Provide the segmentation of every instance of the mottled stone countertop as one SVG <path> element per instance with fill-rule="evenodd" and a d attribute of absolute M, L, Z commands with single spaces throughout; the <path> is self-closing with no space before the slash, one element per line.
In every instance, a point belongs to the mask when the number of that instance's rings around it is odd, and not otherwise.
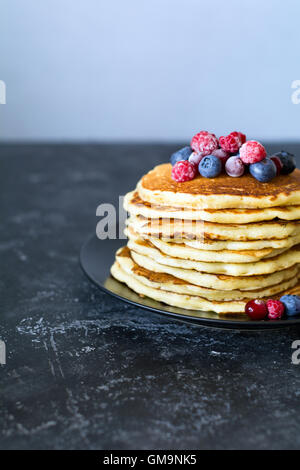
<path fill-rule="evenodd" d="M 124 194 L 135 185 L 137 179 L 153 165 L 167 160 L 176 145 L 4 145 L 0 146 L 1 216 L 0 338 L 7 344 L 7 364 L 0 366 L 0 449 L 7 449 L 163 449 L 300 448 L 300 366 L 291 364 L 292 342 L 300 337 L 300 329 L 294 328 L 261 332 L 234 331 L 208 328 L 180 323 L 126 304 L 103 293 L 88 281 L 79 267 L 78 256 L 81 245 L 96 228 L 96 207 L 103 202 L 117 202 L 119 194 Z M 289 145 L 286 150 L 297 150 L 295 145 Z"/>

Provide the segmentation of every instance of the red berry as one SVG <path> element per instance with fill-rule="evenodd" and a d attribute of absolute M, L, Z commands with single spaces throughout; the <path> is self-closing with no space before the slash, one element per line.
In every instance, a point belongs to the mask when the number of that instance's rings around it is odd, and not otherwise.
<path fill-rule="evenodd" d="M 276 167 L 277 171 L 277 177 L 280 174 L 283 167 L 283 164 L 278 156 L 274 155 L 276 156 L 271 156 L 270 158 L 274 163 Z"/>
<path fill-rule="evenodd" d="M 178 182 L 183 182 L 192 180 L 196 176 L 197 170 L 197 166 L 192 163 L 186 160 L 187 161 L 180 161 L 175 164 L 172 168 L 172 170 L 171 175 L 174 180 Z"/>
<path fill-rule="evenodd" d="M 250 164 L 259 162 L 265 158 L 267 154 L 265 149 L 263 145 L 256 141 L 246 141 L 248 142 L 244 143 L 240 149 L 240 157 L 245 164 Z"/>
<path fill-rule="evenodd" d="M 246 142 L 246 135 L 240 132 L 237 132 L 238 135 L 240 139 L 242 145 L 243 144 Z"/>
<path fill-rule="evenodd" d="M 193 150 L 198 153 L 203 152 L 204 156 L 212 154 L 214 150 L 216 150 L 219 146 L 218 140 L 215 135 L 206 131 L 202 131 L 193 136 L 193 137 L 190 144 Z"/>
<path fill-rule="evenodd" d="M 233 132 L 226 136 L 222 136 L 219 138 L 219 142 L 222 149 L 231 153 L 237 153 L 242 144 L 242 140 L 241 133 L 237 132 Z"/>
<path fill-rule="evenodd" d="M 269 299 L 271 300 L 267 300 L 268 316 L 268 318 L 272 320 L 277 319 L 281 319 L 284 313 L 284 309 L 285 309 L 284 305 L 281 301 L 277 300 L 275 300 Z"/>
<path fill-rule="evenodd" d="M 260 320 L 264 319 L 267 315 L 268 311 L 266 303 L 262 300 L 258 299 L 253 299 L 255 300 L 251 300 L 246 304 L 245 309 L 245 313 L 253 320 Z"/>

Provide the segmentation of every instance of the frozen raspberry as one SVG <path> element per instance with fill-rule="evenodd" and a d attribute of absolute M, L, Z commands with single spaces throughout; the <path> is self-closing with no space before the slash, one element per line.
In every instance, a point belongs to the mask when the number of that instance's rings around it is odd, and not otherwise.
<path fill-rule="evenodd" d="M 245 135 L 238 132 L 233 132 L 226 136 L 222 136 L 219 138 L 219 142 L 222 149 L 231 153 L 237 153 L 242 144 L 242 137 L 240 137 Z"/>
<path fill-rule="evenodd" d="M 214 150 L 216 150 L 219 146 L 218 140 L 215 135 L 206 131 L 202 131 L 193 136 L 193 137 L 191 141 L 191 146 L 193 150 L 197 153 L 202 153 L 205 155 L 204 156 L 212 154 Z"/>
<path fill-rule="evenodd" d="M 259 162 L 265 158 L 267 154 L 265 149 L 262 144 L 256 141 L 247 141 L 247 142 L 243 144 L 240 150 L 240 157 L 245 164 L 251 164 Z"/>
<path fill-rule="evenodd" d="M 246 142 L 246 135 L 240 132 L 237 132 L 238 135 L 240 139 L 242 145 L 243 144 Z"/>
<path fill-rule="evenodd" d="M 272 320 L 277 319 L 281 319 L 284 313 L 284 308 L 285 310 L 284 304 L 278 300 L 273 300 L 271 299 L 267 301 L 268 314 L 268 318 Z"/>
<path fill-rule="evenodd" d="M 192 163 L 186 160 L 187 161 L 180 161 L 175 164 L 172 169 L 171 175 L 173 179 L 174 180 L 178 182 L 184 182 L 192 180 L 196 176 L 197 170 L 197 166 Z"/>

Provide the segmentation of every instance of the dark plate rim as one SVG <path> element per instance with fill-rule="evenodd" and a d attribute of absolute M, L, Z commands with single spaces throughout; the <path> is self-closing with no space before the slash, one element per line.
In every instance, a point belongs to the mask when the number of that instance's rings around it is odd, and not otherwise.
<path fill-rule="evenodd" d="M 218 328 L 231 329 L 256 330 L 275 329 L 286 327 L 295 326 L 300 324 L 300 317 L 292 319 L 260 321 L 255 321 L 251 320 L 247 321 L 243 321 L 223 318 L 217 319 L 201 317 L 193 317 L 187 314 L 181 314 L 145 305 L 126 298 L 108 289 L 99 283 L 93 278 L 85 267 L 84 256 L 84 252 L 87 247 L 96 236 L 95 234 L 91 234 L 81 246 L 79 257 L 79 263 L 82 270 L 89 280 L 101 290 L 115 298 L 134 306 L 162 315 L 169 317 L 178 321 L 198 325 Z M 99 240 L 99 242 L 105 243 L 105 240 Z"/>

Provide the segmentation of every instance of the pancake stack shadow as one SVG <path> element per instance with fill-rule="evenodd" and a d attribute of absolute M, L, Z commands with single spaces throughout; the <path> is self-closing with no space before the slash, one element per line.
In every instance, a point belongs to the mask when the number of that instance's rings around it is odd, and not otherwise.
<path fill-rule="evenodd" d="M 207 179 L 200 176 L 186 183 L 176 183 L 171 178 L 171 165 L 165 164 L 156 167 L 139 181 L 136 189 L 125 196 L 124 205 L 129 214 L 126 229 L 128 240 L 127 246 L 118 250 L 111 272 L 113 276 L 139 294 L 176 307 L 202 311 L 212 311 L 222 315 L 243 314 L 247 301 L 256 298 L 277 298 L 286 293 L 299 293 L 300 233 L 300 170 L 295 170 L 292 174 L 279 176 L 269 183 L 260 183 L 248 174 L 236 179 L 223 174 L 215 179 Z"/>

